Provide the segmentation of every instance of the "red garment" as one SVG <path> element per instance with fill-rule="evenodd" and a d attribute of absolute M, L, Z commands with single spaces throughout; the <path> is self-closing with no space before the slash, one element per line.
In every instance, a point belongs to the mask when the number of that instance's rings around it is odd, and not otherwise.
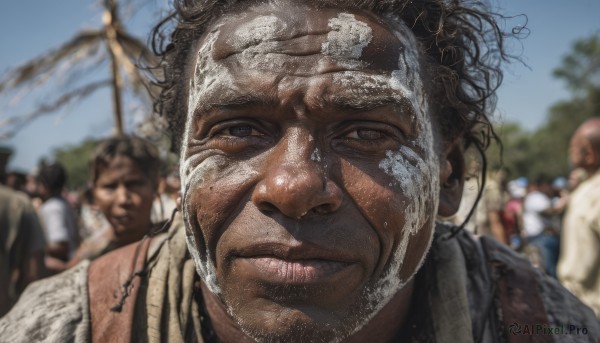
<path fill-rule="evenodd" d="M 508 237 L 519 234 L 520 232 L 520 225 L 522 214 L 523 205 L 521 199 L 513 198 L 506 203 L 502 212 L 502 222 Z"/>

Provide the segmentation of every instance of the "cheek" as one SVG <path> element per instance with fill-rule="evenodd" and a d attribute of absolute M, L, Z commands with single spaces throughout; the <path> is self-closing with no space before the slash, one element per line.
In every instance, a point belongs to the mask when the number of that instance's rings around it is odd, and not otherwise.
<path fill-rule="evenodd" d="M 182 197 L 184 215 L 194 229 L 193 233 L 197 238 L 200 234 L 202 239 L 210 249 L 214 249 L 221 234 L 222 229 L 228 220 L 236 215 L 244 204 L 249 189 L 254 183 L 256 171 L 252 168 L 245 164 L 230 163 L 220 156 L 214 156 L 206 159 L 191 172 L 184 185 L 184 193 Z"/>
<path fill-rule="evenodd" d="M 222 231 L 228 219 L 240 204 L 240 200 L 252 184 L 251 179 L 255 173 L 247 168 L 238 168 L 237 164 L 228 162 L 221 156 L 212 156 L 195 165 L 192 159 L 183 159 L 181 164 L 182 186 L 182 214 L 186 224 L 187 244 L 198 273 L 213 294 L 220 294 L 221 291 L 216 279 L 215 255 Z"/>
<path fill-rule="evenodd" d="M 153 189 L 149 188 L 150 189 L 145 189 L 134 193 L 133 203 L 136 208 L 141 211 L 151 211 L 152 205 L 155 199 L 155 193 Z"/>
<path fill-rule="evenodd" d="M 381 251 L 378 269 L 381 272 L 393 263 L 398 261 L 400 276 L 405 280 L 413 273 L 427 251 L 429 242 L 433 231 L 433 224 L 436 202 L 434 198 L 435 188 L 431 183 L 438 182 L 431 175 L 429 170 L 421 171 L 418 167 L 405 166 L 407 179 L 403 181 L 399 181 L 398 177 L 381 166 L 381 163 L 362 168 L 355 167 L 352 163 L 345 161 L 341 165 L 342 176 L 347 192 L 363 215 L 371 224 L 380 241 Z"/>
<path fill-rule="evenodd" d="M 108 192 L 101 190 L 94 190 L 94 202 L 97 207 L 104 213 L 107 214 L 109 213 L 111 208 L 114 201 L 114 196 L 109 192 Z"/>

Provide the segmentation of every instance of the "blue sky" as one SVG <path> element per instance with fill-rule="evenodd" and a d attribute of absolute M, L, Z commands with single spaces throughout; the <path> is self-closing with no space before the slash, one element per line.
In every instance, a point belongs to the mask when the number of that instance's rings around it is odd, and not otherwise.
<path fill-rule="evenodd" d="M 499 12 L 511 15 L 524 14 L 528 16 L 529 37 L 522 41 L 522 46 L 516 46 L 514 51 L 521 51 L 521 57 L 529 67 L 514 63 L 505 70 L 505 82 L 500 90 L 497 115 L 500 120 L 519 122 L 525 129 L 534 130 L 544 122 L 548 108 L 558 100 L 569 98 L 564 83 L 552 77 L 552 70 L 559 65 L 563 56 L 570 51 L 572 43 L 577 39 L 589 36 L 600 29 L 600 0 L 494 0 Z M 85 27 L 98 27 L 101 22 L 99 1 L 69 0 L 27 0 L 23 1 L 3 1 L 0 5 L 0 74 L 9 68 L 22 63 L 51 48 L 56 47 L 73 36 L 76 31 Z M 15 151 L 8 168 L 30 171 L 42 156 L 49 157 L 54 149 L 79 142 L 88 137 L 102 137 L 110 134 L 112 126 L 111 101 L 108 91 L 101 91 L 86 100 L 57 113 L 37 120 L 26 127 L 10 140 L 0 141 L 0 145 L 11 145 Z M 152 23 L 152 14 L 157 12 L 166 0 L 149 5 L 137 20 L 125 24 L 128 28 L 145 39 Z M 523 22 L 522 18 L 517 18 L 508 25 L 517 25 Z"/>

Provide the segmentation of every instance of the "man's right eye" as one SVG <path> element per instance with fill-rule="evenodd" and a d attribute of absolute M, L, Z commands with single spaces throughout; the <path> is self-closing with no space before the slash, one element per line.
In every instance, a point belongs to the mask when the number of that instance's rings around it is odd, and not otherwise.
<path fill-rule="evenodd" d="M 228 128 L 227 130 L 230 135 L 238 137 L 244 137 L 249 136 L 252 134 L 253 128 L 248 125 L 238 125 L 240 126 L 236 126 Z"/>
<path fill-rule="evenodd" d="M 257 136 L 261 136 L 264 134 L 259 131 L 255 129 L 250 125 L 243 124 L 241 125 L 237 125 L 226 128 L 219 132 L 219 135 L 224 136 L 242 137 Z"/>
<path fill-rule="evenodd" d="M 346 138 L 357 139 L 367 140 L 372 141 L 382 139 L 384 135 L 381 131 L 372 129 L 361 129 L 363 128 L 352 131 L 346 135 Z"/>
<path fill-rule="evenodd" d="M 107 190 L 113 190 L 117 188 L 119 186 L 115 183 L 110 183 L 112 184 L 106 184 L 100 185 L 100 188 Z"/>

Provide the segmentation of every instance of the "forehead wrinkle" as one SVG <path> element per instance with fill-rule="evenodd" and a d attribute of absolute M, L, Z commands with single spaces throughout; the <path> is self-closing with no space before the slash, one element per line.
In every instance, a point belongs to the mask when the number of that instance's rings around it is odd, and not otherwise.
<path fill-rule="evenodd" d="M 414 115 L 415 111 L 410 101 L 406 97 L 395 95 L 379 94 L 366 96 L 338 95 L 334 94 L 324 99 L 324 104 L 331 104 L 330 106 L 338 110 L 368 111 L 387 106 L 399 106 L 403 111 L 407 111 Z"/>
<path fill-rule="evenodd" d="M 228 93 L 223 97 L 207 101 L 203 101 L 201 105 L 196 108 L 194 114 L 197 115 L 203 112 L 209 112 L 214 110 L 230 108 L 255 107 L 261 106 L 266 107 L 272 107 L 277 106 L 279 102 L 274 95 L 269 96 L 265 94 L 243 93 Z"/>
<path fill-rule="evenodd" d="M 305 56 L 321 54 L 321 44 L 326 40 L 326 36 L 328 32 L 324 31 L 308 32 L 304 31 L 292 35 L 288 37 L 283 37 L 271 38 L 258 41 L 247 42 L 243 45 L 232 44 L 227 41 L 217 41 L 217 48 L 214 55 L 216 61 L 222 60 L 234 55 L 241 54 L 247 51 L 258 54 L 281 54 L 291 56 Z"/>

